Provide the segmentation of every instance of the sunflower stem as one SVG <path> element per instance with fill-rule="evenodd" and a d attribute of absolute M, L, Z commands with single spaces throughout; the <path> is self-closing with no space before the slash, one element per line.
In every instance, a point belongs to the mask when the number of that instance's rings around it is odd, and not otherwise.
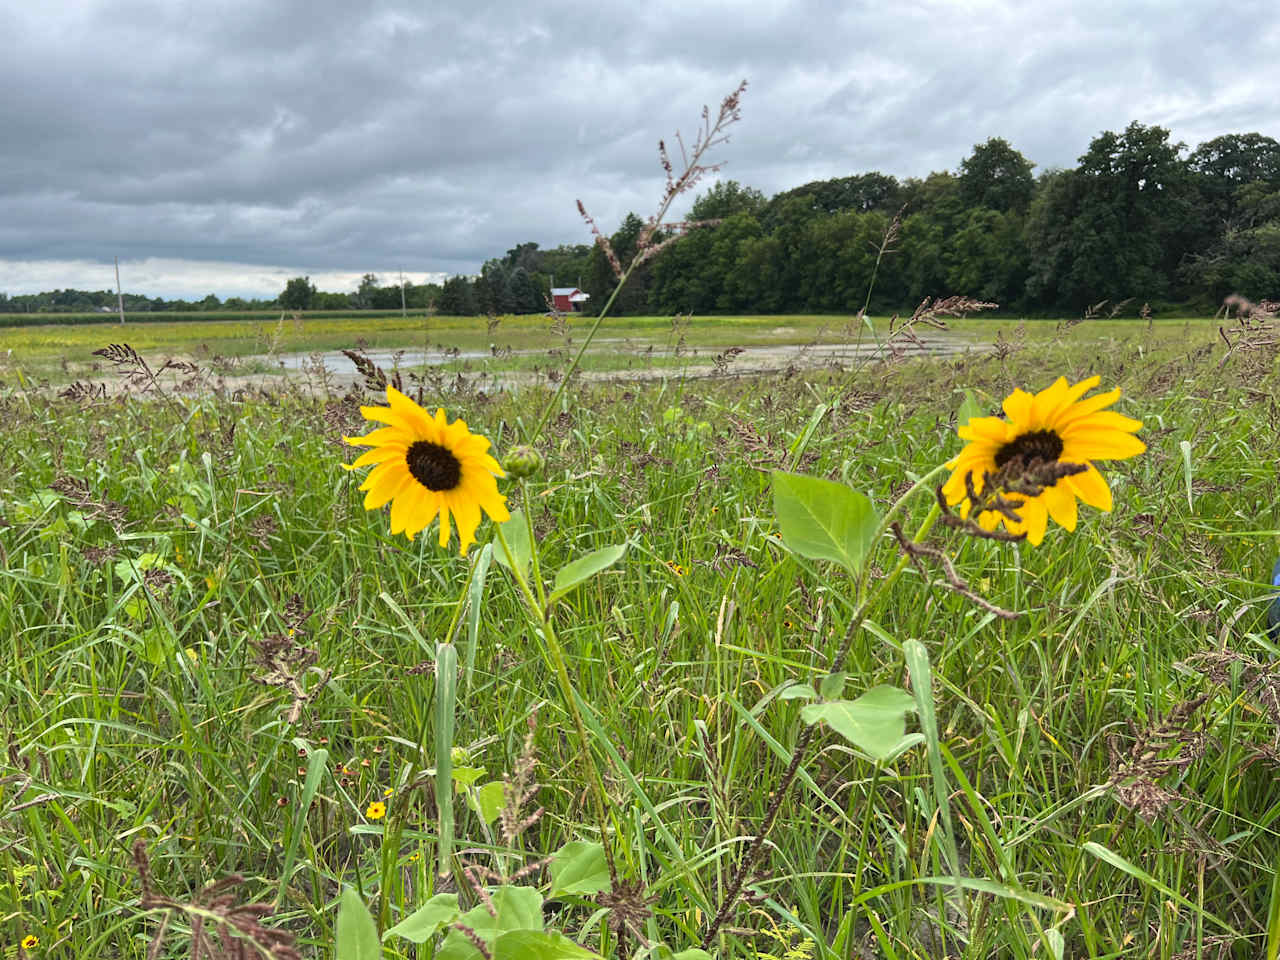
<path fill-rule="evenodd" d="M 539 551 L 534 532 L 529 499 L 527 481 L 522 478 L 518 481 L 521 497 L 522 512 L 524 516 L 530 550 L 532 576 L 539 602 L 538 609 L 545 620 L 545 612 L 547 605 L 545 590 L 541 573 Z"/>
<path fill-rule="evenodd" d="M 546 649 L 563 698 L 572 716 L 586 769 L 602 843 L 611 878 L 617 877 L 612 851 L 607 842 L 606 802 L 603 781 L 596 764 L 574 686 L 568 672 L 564 652 L 545 606 L 539 602 L 515 560 L 499 523 L 495 528 L 501 546 L 508 560 L 508 566 L 515 576 L 535 625 L 541 632 L 546 644 Z M 536 543 L 531 539 L 531 551 L 536 556 Z"/>
<path fill-rule="evenodd" d="M 797 774 L 815 727 L 806 725 L 801 730 L 788 765 L 778 786 L 773 792 L 774 800 L 748 846 L 723 898 L 719 908 L 701 942 L 702 950 L 709 950 L 737 900 L 747 877 L 753 869 L 782 802 Z M 902 573 L 909 560 L 904 555 L 893 569 L 857 607 L 847 627 L 841 647 L 832 662 L 829 673 L 839 673 L 847 659 L 853 640 L 871 608 Z M 906 500 L 944 469 L 944 465 L 929 472 L 903 494 L 888 510 L 883 525 L 871 543 L 878 545 L 893 516 Z M 913 536 L 913 542 L 920 542 L 930 531 L 941 511 L 936 502 Z M 869 564 L 856 588 L 859 594 L 865 592 Z"/>

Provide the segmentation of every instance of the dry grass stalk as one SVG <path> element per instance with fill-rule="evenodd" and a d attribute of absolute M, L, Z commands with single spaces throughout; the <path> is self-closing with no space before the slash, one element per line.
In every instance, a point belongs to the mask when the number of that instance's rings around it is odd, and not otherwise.
<path fill-rule="evenodd" d="M 893 522 L 891 529 L 901 548 L 910 559 L 926 582 L 930 582 L 930 577 L 921 560 L 924 556 L 941 565 L 945 575 L 944 585 L 984 610 L 1004 619 L 1016 619 L 1020 614 L 995 605 L 971 589 L 967 581 L 960 577 L 950 559 L 944 551 L 926 543 L 909 540 L 903 533 L 899 523 Z"/>
<path fill-rule="evenodd" d="M 166 911 L 148 949 L 148 960 L 159 960 L 173 913 L 185 914 L 189 918 L 191 930 L 190 960 L 302 960 L 303 956 L 294 945 L 295 936 L 289 932 L 263 926 L 262 919 L 273 916 L 275 908 L 266 903 L 237 904 L 235 894 L 228 891 L 247 882 L 242 875 L 232 874 L 208 885 L 189 903 L 161 895 L 153 889 L 145 841 L 137 840 L 132 851 L 141 889 L 140 906 L 145 910 Z"/>
<path fill-rule="evenodd" d="M 1115 737 L 1107 738 L 1110 757 L 1110 776 L 1106 785 L 1121 804 L 1133 810 L 1146 821 L 1151 822 L 1178 797 L 1176 793 L 1162 786 L 1158 781 L 1168 773 L 1184 769 L 1205 753 L 1208 739 L 1204 726 L 1193 721 L 1195 714 L 1212 695 L 1207 693 L 1176 704 L 1165 719 L 1139 731 L 1134 730 L 1135 741 L 1127 754 L 1121 754 Z"/>

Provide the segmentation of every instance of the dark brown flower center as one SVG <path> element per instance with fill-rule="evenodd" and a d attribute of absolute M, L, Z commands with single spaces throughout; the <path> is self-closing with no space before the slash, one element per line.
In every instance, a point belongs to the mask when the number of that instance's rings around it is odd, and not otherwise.
<path fill-rule="evenodd" d="M 416 480 L 429 490 L 436 492 L 454 490 L 460 483 L 462 471 L 461 463 L 449 448 L 432 442 L 419 440 L 410 445 L 407 451 L 406 460 L 409 471 Z"/>
<path fill-rule="evenodd" d="M 1046 464 L 1056 462 L 1064 449 L 1062 439 L 1052 430 L 1039 430 L 1023 434 L 1001 447 L 996 453 L 994 458 L 997 468 L 1002 468 L 1007 464 L 1015 460 L 1020 461 L 1028 467 L 1038 461 Z"/>

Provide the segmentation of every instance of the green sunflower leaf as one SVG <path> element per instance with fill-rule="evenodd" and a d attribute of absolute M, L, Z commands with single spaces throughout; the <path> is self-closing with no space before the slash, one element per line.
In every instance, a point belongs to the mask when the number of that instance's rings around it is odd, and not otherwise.
<path fill-rule="evenodd" d="M 501 524 L 501 530 L 511 554 L 510 560 L 500 541 L 495 543 L 493 555 L 501 565 L 527 579 L 529 573 L 532 551 L 527 523 L 521 509 L 512 512 L 509 520 Z"/>
<path fill-rule="evenodd" d="M 542 896 L 532 887 L 502 886 L 491 892 L 491 902 L 498 915 L 492 916 L 487 905 L 481 904 L 461 916 L 458 921 L 465 925 L 487 945 L 491 946 L 502 934 L 514 931 L 528 931 L 539 932 L 543 931 Z M 436 956 L 436 960 L 482 960 L 483 955 L 474 945 L 469 937 L 458 929 L 450 928 Z"/>
<path fill-rule="evenodd" d="M 439 894 L 432 897 L 422 906 L 385 932 L 384 937 L 398 936 L 415 943 L 423 943 L 458 918 L 460 911 L 456 894 Z"/>
<path fill-rule="evenodd" d="M 467 804 L 488 824 L 493 823 L 499 816 L 505 803 L 504 792 L 504 783 L 500 781 L 492 781 L 481 786 L 473 793 L 467 793 Z"/>
<path fill-rule="evenodd" d="M 600 960 L 600 955 L 584 948 L 558 933 L 530 931 L 514 931 L 502 935 L 494 942 L 493 960 Z"/>
<path fill-rule="evenodd" d="M 578 585 L 618 562 L 626 552 L 626 544 L 601 548 L 570 563 L 557 572 L 553 589 L 547 602 L 553 602 L 567 594 Z"/>
<path fill-rule="evenodd" d="M 600 843 L 584 841 L 570 841 L 553 856 L 550 865 L 552 884 L 551 899 L 565 895 L 586 895 L 603 892 L 610 888 L 611 883 L 603 848 Z"/>
<path fill-rule="evenodd" d="M 855 575 L 861 571 L 880 520 L 869 498 L 845 485 L 825 479 L 775 470 L 772 475 L 775 511 L 783 541 L 789 549 L 806 558 L 838 562 Z"/>
<path fill-rule="evenodd" d="M 916 709 L 915 700 L 910 694 L 898 688 L 887 685 L 881 685 L 871 689 L 855 700 L 839 700 L 807 705 L 801 711 L 801 717 L 808 725 L 824 721 L 856 747 L 878 762 L 885 762 L 895 754 L 905 737 L 905 716 Z"/>
<path fill-rule="evenodd" d="M 335 960 L 381 960 L 382 952 L 374 921 L 358 893 L 353 888 L 347 888 L 342 895 L 336 921 L 335 942 Z"/>

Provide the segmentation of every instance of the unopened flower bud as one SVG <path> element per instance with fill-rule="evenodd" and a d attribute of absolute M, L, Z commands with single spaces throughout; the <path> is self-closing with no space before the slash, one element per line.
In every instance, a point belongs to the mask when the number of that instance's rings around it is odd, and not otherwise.
<path fill-rule="evenodd" d="M 509 450 L 503 464 L 507 472 L 514 478 L 518 479 L 531 477 L 537 475 L 542 469 L 545 462 L 543 456 L 533 447 L 526 445 L 520 445 Z"/>

